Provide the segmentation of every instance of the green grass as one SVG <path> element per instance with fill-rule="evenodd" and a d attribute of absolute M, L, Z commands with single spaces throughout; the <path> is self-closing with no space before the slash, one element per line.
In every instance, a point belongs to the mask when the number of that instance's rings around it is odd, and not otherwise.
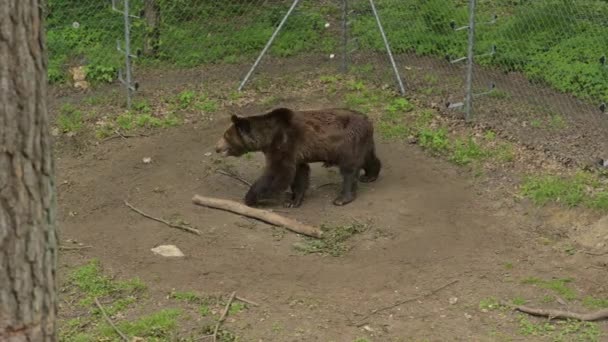
<path fill-rule="evenodd" d="M 85 265 L 74 270 L 69 277 L 69 283 L 77 288 L 84 298 L 79 303 L 84 306 L 89 306 L 94 302 L 94 298 L 98 298 L 117 295 L 123 293 L 130 293 L 143 290 L 147 287 L 137 278 L 124 281 L 115 281 L 102 273 L 100 264 L 97 259 L 93 259 Z M 124 303 L 119 304 L 124 306 Z"/>
<path fill-rule="evenodd" d="M 608 101 L 608 69 L 598 62 L 608 44 L 608 27 L 604 24 L 608 11 L 608 3 L 601 1 L 499 1 L 480 5 L 477 14 L 480 21 L 488 20 L 495 13 L 500 19 L 492 25 L 485 25 L 476 35 L 476 53 L 483 54 L 494 44 L 499 51 L 491 57 L 478 57 L 478 63 L 505 71 L 521 72 L 530 80 L 596 103 Z M 206 64 L 251 62 L 261 50 L 289 7 L 288 3 L 271 3 L 252 6 L 236 2 L 220 6 L 210 2 L 181 0 L 177 2 L 160 1 L 163 24 L 160 31 L 159 53 L 155 56 L 142 56 L 136 63 L 144 65 L 167 65 L 184 68 Z M 84 60 L 88 79 L 95 82 L 108 82 L 114 80 L 124 61 L 122 55 L 116 52 L 116 32 L 122 32 L 122 19 L 104 2 L 93 4 L 70 0 L 48 0 L 47 37 L 50 58 L 48 73 L 50 82 L 64 82 L 67 78 L 67 66 Z M 427 0 L 385 0 L 376 4 L 394 54 L 408 53 L 439 58 L 462 56 L 466 51 L 465 31 L 454 32 L 448 25 L 453 20 L 459 25 L 467 22 L 467 2 L 463 1 Z M 336 52 L 340 45 L 340 33 L 323 27 L 329 16 L 338 21 L 340 14 L 339 5 L 302 4 L 288 20 L 267 53 L 273 57 L 289 57 L 312 53 L 322 55 Z M 384 54 L 385 48 L 367 3 L 353 3 L 352 10 L 359 14 L 352 19 L 351 35 L 358 38 L 356 44 L 357 52 Z M 133 20 L 132 25 L 132 47 L 141 48 L 148 28 L 143 20 Z M 352 65 L 351 70 L 356 74 L 366 76 L 376 73 L 374 64 Z M 434 85 L 442 82 L 435 74 L 429 73 L 422 77 L 427 84 Z M 498 98 L 509 97 L 503 91 L 493 91 L 490 96 Z M 132 6 L 133 13 L 140 12 L 142 4 L 138 3 Z M 80 25 L 78 29 L 71 26 L 76 20 Z M 571 19 L 563 21 L 564 14 Z"/>
<path fill-rule="evenodd" d="M 563 177 L 550 175 L 530 176 L 525 179 L 521 187 L 521 191 L 523 195 L 531 199 L 535 204 L 542 205 L 550 203 L 557 203 L 572 207 L 582 206 L 602 210 L 608 210 L 608 192 L 603 186 L 597 177 L 590 173 L 580 172 L 572 176 Z"/>
<path fill-rule="evenodd" d="M 573 300 L 577 298 L 575 290 L 566 285 L 570 283 L 574 280 L 567 278 L 563 279 L 559 279 L 545 280 L 534 277 L 530 277 L 522 280 L 522 284 L 526 284 L 538 286 L 538 287 L 550 290 L 567 300 Z"/>
<path fill-rule="evenodd" d="M 608 307 L 608 298 L 602 298 L 600 299 L 589 296 L 588 296 L 584 298 L 583 298 L 582 302 L 584 306 L 594 309 L 607 309 Z"/>
<path fill-rule="evenodd" d="M 179 309 L 164 309 L 130 322 L 121 322 L 117 324 L 118 329 L 128 336 L 135 336 L 144 338 L 148 341 L 158 342 L 165 341 L 170 342 L 178 326 L 178 319 L 182 313 Z M 108 325 L 104 325 L 100 327 L 100 335 L 106 338 L 118 337 L 114 329 Z"/>
<path fill-rule="evenodd" d="M 421 147 L 429 151 L 434 154 L 440 154 L 448 151 L 450 147 L 450 143 L 448 135 L 447 129 L 443 128 L 422 128 L 418 134 L 419 144 Z"/>
<path fill-rule="evenodd" d="M 81 130 L 83 126 L 84 118 L 82 111 L 78 110 L 72 105 L 68 104 L 64 104 L 61 108 L 56 120 L 56 124 L 60 130 L 64 133 L 70 132 L 75 133 Z"/>
<path fill-rule="evenodd" d="M 478 144 L 470 137 L 465 140 L 457 140 L 454 142 L 452 155 L 451 160 L 458 165 L 467 165 L 475 161 L 478 161 L 486 158 L 489 156 L 489 152 L 487 151 Z"/>
<path fill-rule="evenodd" d="M 522 315 L 518 315 L 519 333 L 524 336 L 535 337 L 543 337 L 548 338 L 552 341 L 560 342 L 571 341 L 599 342 L 602 335 L 602 333 L 599 327 L 596 323 L 575 321 L 569 320 L 561 322 L 551 323 L 544 321 L 537 323 L 535 323 L 526 316 Z"/>
<path fill-rule="evenodd" d="M 195 293 L 193 292 L 181 292 L 177 291 L 179 292 L 172 292 L 169 296 L 170 298 L 191 303 L 197 303 L 201 301 L 201 297 Z"/>
<path fill-rule="evenodd" d="M 316 253 L 321 254 L 325 254 L 337 257 L 342 255 L 351 248 L 346 244 L 347 240 L 354 235 L 359 234 L 369 229 L 367 225 L 356 223 L 347 225 L 331 227 L 324 225 L 321 227 L 324 233 L 322 239 L 306 238 L 303 242 L 294 244 L 295 249 L 305 254 L 311 254 Z"/>

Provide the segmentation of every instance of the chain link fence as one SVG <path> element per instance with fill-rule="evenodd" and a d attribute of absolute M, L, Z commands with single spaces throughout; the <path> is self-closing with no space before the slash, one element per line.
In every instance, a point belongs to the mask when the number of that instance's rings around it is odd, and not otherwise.
<path fill-rule="evenodd" d="M 605 114 L 608 97 L 608 67 L 605 56 L 608 45 L 608 3 L 600 0 L 423 0 L 233 0 L 229 1 L 177 0 L 104 0 L 49 0 L 47 8 L 47 32 L 50 55 L 49 80 L 54 83 L 70 81 L 70 66 L 84 65 L 87 80 L 94 82 L 114 82 L 120 73 L 126 87 L 148 86 L 143 69 L 159 72 L 168 68 L 184 72 L 180 77 L 206 83 L 224 81 L 239 89 L 245 88 L 254 78 L 302 71 L 347 72 L 371 81 L 389 84 L 406 95 L 415 94 L 430 104 L 444 106 L 454 113 L 508 130 L 525 142 L 551 149 L 550 142 L 558 142 L 563 146 L 585 144 L 589 157 L 607 151 Z M 590 125 L 596 129 L 588 134 L 576 128 Z M 131 16 L 123 15 L 127 3 Z M 581 154 L 572 149 L 570 155 Z M 128 63 L 126 55 L 133 55 Z"/>

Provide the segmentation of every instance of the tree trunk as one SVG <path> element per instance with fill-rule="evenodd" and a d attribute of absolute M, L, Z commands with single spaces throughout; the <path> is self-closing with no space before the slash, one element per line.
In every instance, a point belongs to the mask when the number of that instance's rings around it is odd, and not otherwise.
<path fill-rule="evenodd" d="M 47 90 L 47 72 L 46 45 L 43 29 L 43 15 L 40 0 L 0 0 L 0 341 L 56 341 L 56 302 L 55 285 L 57 246 L 55 227 L 55 201 L 54 168 L 46 102 Z"/>
<path fill-rule="evenodd" d="M 157 0 L 144 0 L 144 15 L 146 23 L 146 35 L 145 39 L 143 52 L 145 56 L 150 57 L 157 57 L 160 41 L 160 25 L 161 13 L 160 6 Z"/>

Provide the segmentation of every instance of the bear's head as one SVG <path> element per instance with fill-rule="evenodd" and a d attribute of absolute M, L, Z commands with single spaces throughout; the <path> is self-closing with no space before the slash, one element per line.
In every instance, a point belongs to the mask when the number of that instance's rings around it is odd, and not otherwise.
<path fill-rule="evenodd" d="M 272 111 L 266 114 L 247 117 L 243 117 L 235 115 L 231 115 L 231 125 L 224 133 L 222 137 L 217 143 L 215 148 L 216 152 L 224 156 L 229 156 L 238 157 L 248 152 L 252 152 L 264 150 L 274 144 L 275 145 L 282 143 L 288 138 L 288 130 L 293 113 L 290 109 L 280 108 Z"/>

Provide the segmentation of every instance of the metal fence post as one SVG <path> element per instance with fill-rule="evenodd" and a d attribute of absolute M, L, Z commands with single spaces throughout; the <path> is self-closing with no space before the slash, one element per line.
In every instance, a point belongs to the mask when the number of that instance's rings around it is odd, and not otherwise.
<path fill-rule="evenodd" d="M 137 83 L 133 84 L 132 79 L 131 59 L 138 56 L 131 54 L 130 29 L 130 18 L 140 18 L 136 16 L 130 15 L 129 10 L 130 7 L 129 0 L 123 0 L 123 7 L 122 11 L 117 9 L 115 2 L 117 0 L 112 0 L 112 9 L 117 12 L 123 14 L 124 26 L 124 32 L 125 46 L 124 51 L 121 47 L 120 41 L 117 41 L 117 50 L 125 55 L 125 74 L 126 79 L 122 77 L 122 72 L 120 69 L 118 78 L 121 83 L 125 86 L 127 95 L 127 108 L 131 110 L 132 100 L 132 94 L 138 87 Z"/>
<path fill-rule="evenodd" d="M 473 99 L 472 88 L 473 73 L 474 63 L 474 50 L 475 28 L 475 14 L 476 0 L 469 0 L 469 26 L 468 37 L 467 58 L 466 81 L 465 86 L 466 90 L 465 109 L 465 121 L 468 122 L 471 120 L 472 104 Z"/>
<path fill-rule="evenodd" d="M 284 24 L 295 8 L 300 0 L 294 0 L 291 6 L 275 30 L 262 51 L 246 75 L 239 86 L 237 91 L 241 91 L 244 86 L 245 85 L 267 51 L 280 31 Z"/>
<path fill-rule="evenodd" d="M 348 0 L 342 0 L 343 7 L 342 20 L 342 31 L 343 37 L 342 36 L 343 43 L 342 60 L 341 71 L 345 74 L 348 70 Z"/>
<path fill-rule="evenodd" d="M 371 7 L 377 23 L 378 27 L 383 39 L 384 43 L 386 49 L 396 78 L 398 83 L 401 95 L 405 95 L 405 89 L 397 67 L 391 51 L 390 46 L 382 25 L 377 11 L 373 0 L 369 0 Z"/>

